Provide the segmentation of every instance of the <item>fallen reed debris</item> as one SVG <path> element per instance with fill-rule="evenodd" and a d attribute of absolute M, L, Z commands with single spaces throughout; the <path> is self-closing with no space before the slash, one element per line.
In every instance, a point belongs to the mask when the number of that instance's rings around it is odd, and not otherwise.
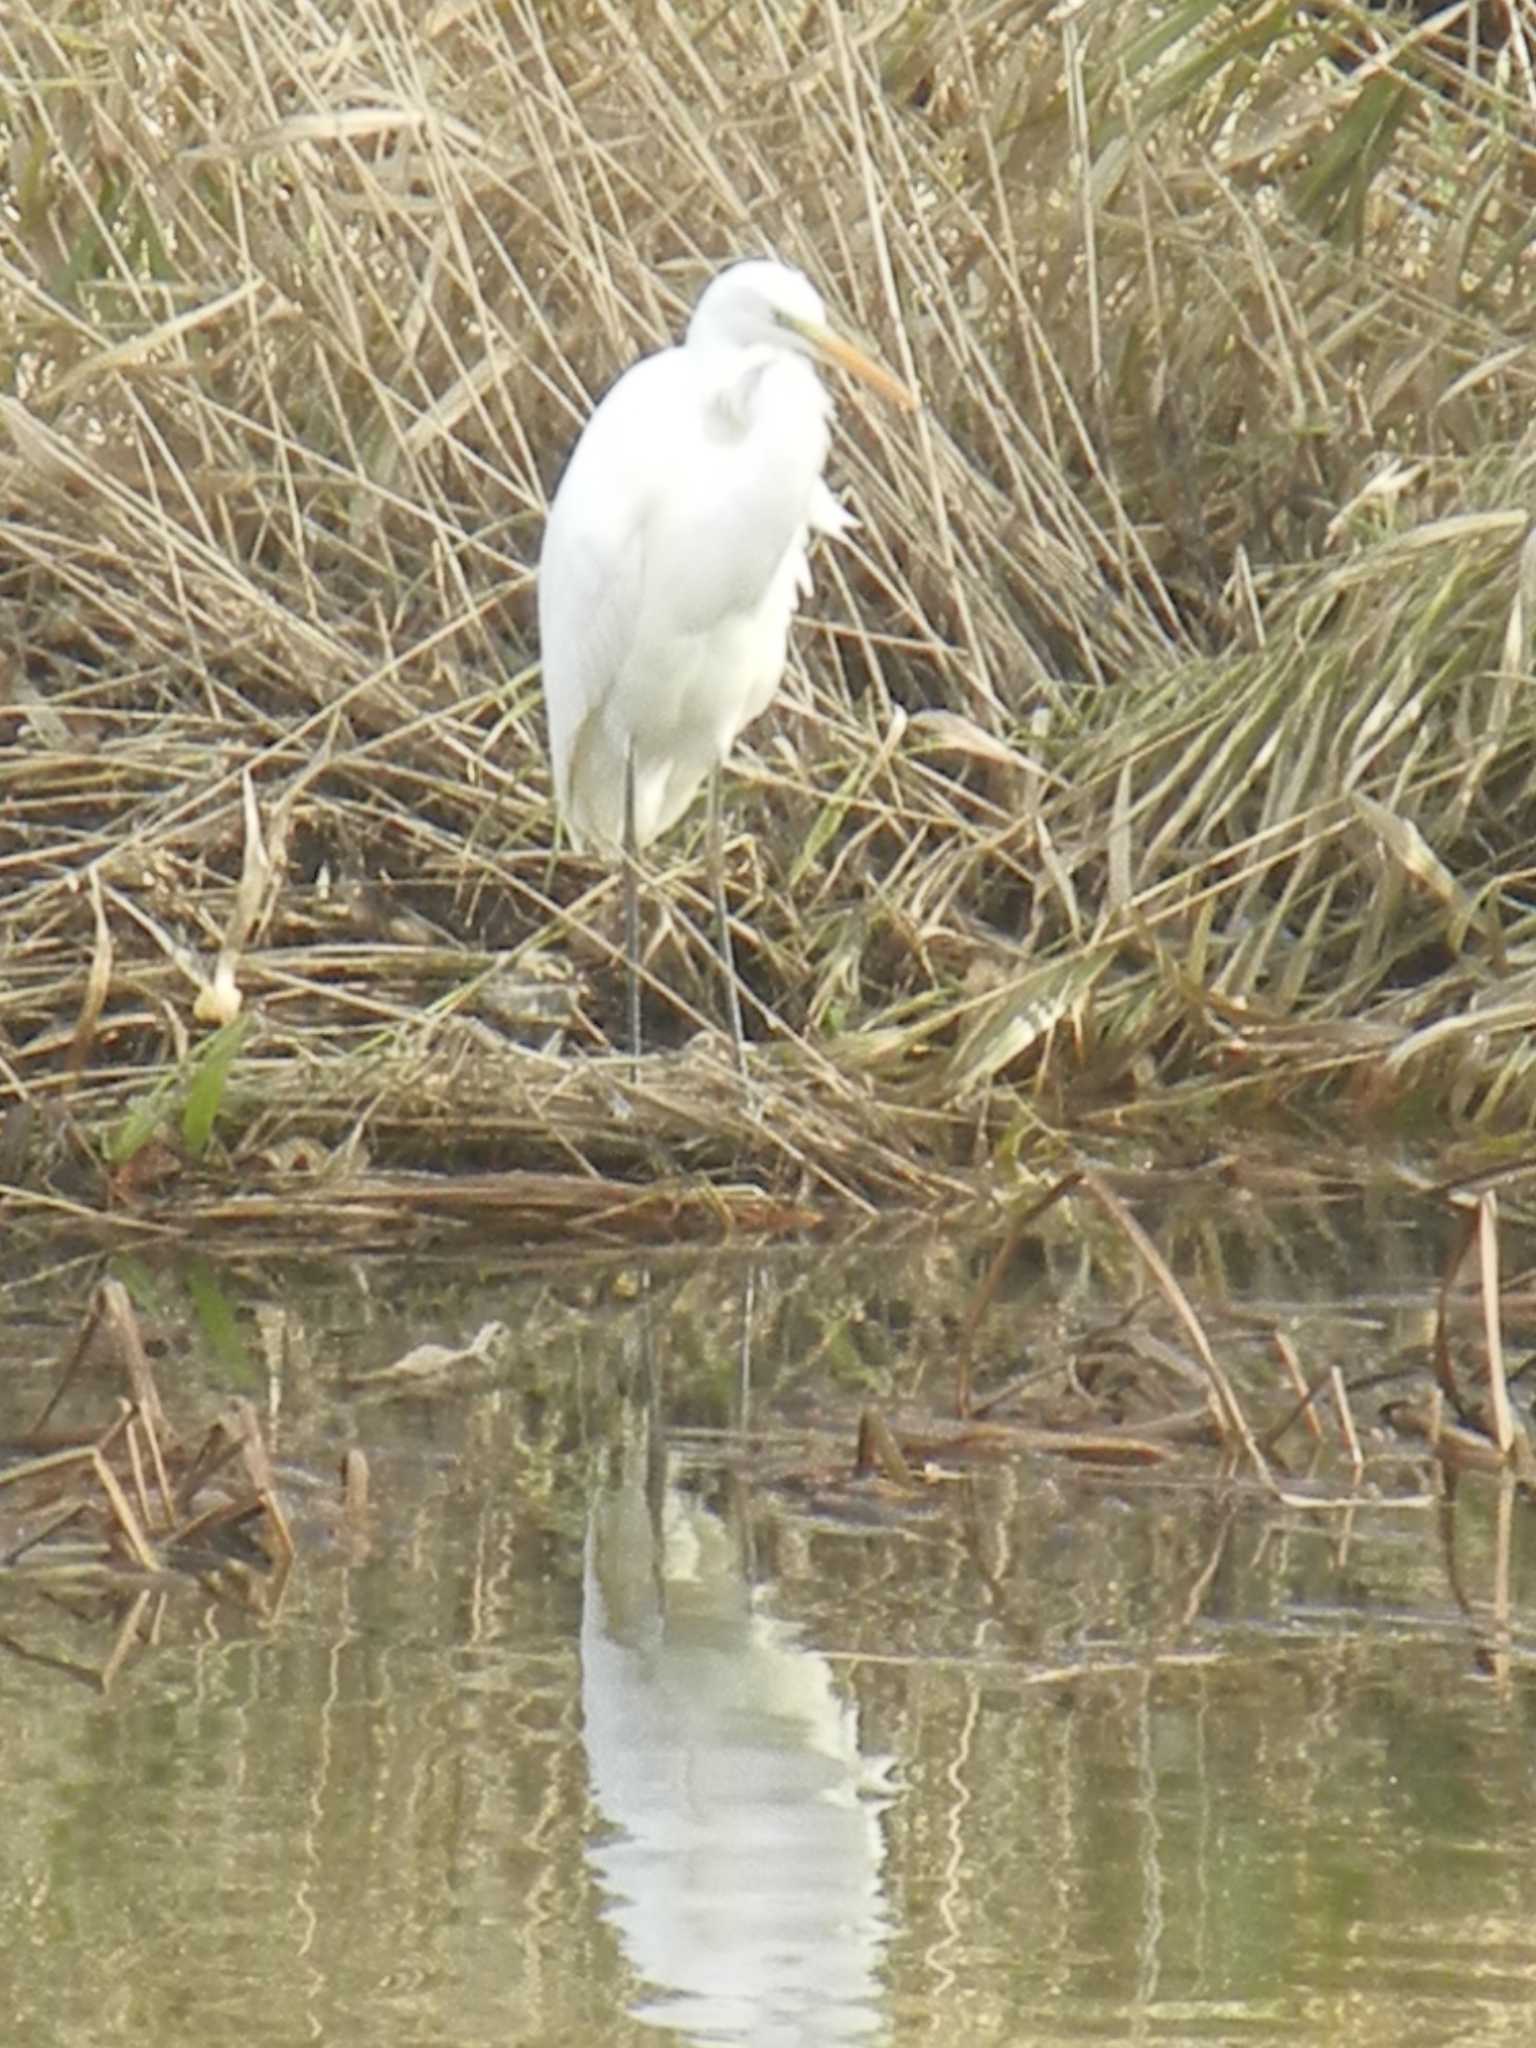
<path fill-rule="evenodd" d="M 55 1613 L 64 1604 L 84 1624 L 118 1623 L 111 1652 L 101 1666 L 74 1666 L 76 1674 L 105 1686 L 136 1644 L 154 1639 L 165 1599 L 193 1585 L 269 1619 L 277 1612 L 295 1553 L 256 1409 L 247 1399 L 233 1399 L 197 1439 L 183 1440 L 166 1416 L 129 1294 L 121 1283 L 109 1278 L 98 1285 L 50 1396 L 30 1429 L 0 1449 L 0 1586 L 46 1594 Z M 100 1406 L 105 1398 L 116 1412 L 72 1427 L 60 1419 L 67 1409 Z M 0 1646 L 24 1657 L 25 1646 L 8 1629 Z M 100 1391 L 116 1375 L 124 1390 L 114 1398 Z"/>
<path fill-rule="evenodd" d="M 1526 1497 L 1536 1496 L 1536 1460 L 1529 1423 L 1510 1398 L 1502 1331 L 1496 1196 L 1490 1191 L 1452 1206 L 1452 1245 L 1439 1281 L 1433 1353 L 1409 1369 L 1420 1385 L 1403 1393 L 1394 1369 L 1390 1397 L 1369 1402 L 1384 1386 L 1381 1370 L 1351 1376 L 1334 1356 L 1305 1366 L 1288 1331 L 1250 1316 L 1240 1330 L 1242 1366 L 1230 1360 L 1233 1343 L 1211 1329 L 1163 1256 L 1133 1203 L 1096 1170 L 1084 1168 L 1058 1179 L 1046 1197 L 1021 1200 L 975 1287 L 959 1326 L 953 1419 L 862 1409 L 850 1480 L 900 1503 L 928 1484 L 999 1457 L 1047 1455 L 1106 1472 L 1166 1474 L 1176 1465 L 1220 1484 L 1252 1479 L 1279 1508 L 1332 1512 L 1361 1506 L 1428 1507 L 1468 1468 L 1503 1475 Z M 998 1381 L 976 1350 L 982 1327 L 997 1342 L 996 1304 L 1011 1263 L 1050 1210 L 1071 1202 L 1091 1204 L 1112 1230 L 1101 1254 L 1125 1272 L 1126 1308 L 1111 1328 L 1087 1332 L 1055 1362 Z M 1401 1473 L 1403 1439 L 1421 1442 L 1430 1454 L 1411 1486 L 1380 1480 L 1385 1468 Z M 1470 1264 L 1476 1278 L 1474 1360 L 1459 1335 L 1468 1318 L 1456 1283 Z M 1275 1411 L 1275 1383 L 1259 1370 L 1266 1346 L 1278 1365 L 1284 1405 Z M 1284 1446 L 1300 1424 L 1305 1457 L 1297 1462 Z"/>

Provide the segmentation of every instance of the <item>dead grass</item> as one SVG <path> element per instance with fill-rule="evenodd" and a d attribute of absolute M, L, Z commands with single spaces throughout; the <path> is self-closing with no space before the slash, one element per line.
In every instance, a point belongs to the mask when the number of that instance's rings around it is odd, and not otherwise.
<path fill-rule="evenodd" d="M 51 1666 L 105 1693 L 122 1664 L 145 1644 L 157 1642 L 169 1599 L 194 1586 L 266 1618 L 277 1613 L 295 1554 L 260 1419 L 250 1400 L 234 1399 L 193 1448 L 180 1442 L 166 1415 L 128 1291 L 109 1279 L 97 1287 L 44 1410 L 24 1439 L 0 1444 L 0 1586 L 13 1596 L 30 1594 L 51 1622 L 65 1617 L 87 1633 L 109 1619 L 114 1639 L 103 1661 L 83 1664 L 5 1634 L 2 1647 L 14 1655 Z M 106 1370 L 122 1385 L 111 1419 L 79 1429 L 61 1418 L 81 1406 L 80 1393 L 89 1382 Z M 349 1499 L 367 1486 L 348 1471 Z"/>
<path fill-rule="evenodd" d="M 807 10 L 372 4 L 294 16 L 248 2 L 89 10 L 21 0 L 0 18 L 6 152 L 0 190 L 0 1042 L 0 1177 L 22 1205 L 172 1224 L 286 1200 L 394 1217 L 410 1174 L 525 1171 L 536 1218 L 623 1214 L 636 1181 L 710 1224 L 841 1204 L 968 1199 L 982 1165 L 1056 1161 L 1071 1135 L 1208 1133 L 1284 1113 L 1521 1141 L 1536 1111 L 1531 543 L 1533 47 L 1520 17 L 1504 50 L 1473 53 L 1363 10 L 1114 5 Z M 639 350 L 675 335 L 703 275 L 730 255 L 770 247 L 802 265 L 927 398 L 916 425 L 845 400 L 835 466 L 864 523 L 853 548 L 825 553 L 786 689 L 734 764 L 730 887 L 756 1052 L 751 1100 L 694 1032 L 719 1018 L 696 818 L 659 849 L 648 924 L 654 1057 L 637 1085 L 607 1050 L 621 1018 L 616 875 L 553 847 L 530 598 L 545 495 L 596 391 Z"/>

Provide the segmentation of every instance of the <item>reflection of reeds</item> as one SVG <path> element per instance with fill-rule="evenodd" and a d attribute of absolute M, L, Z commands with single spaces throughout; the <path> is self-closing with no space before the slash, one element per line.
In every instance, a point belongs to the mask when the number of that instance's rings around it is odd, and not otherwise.
<path fill-rule="evenodd" d="M 1373 9 L 1368 63 L 1343 58 L 1339 10 L 1117 6 L 860 9 L 536 9 L 526 1 L 370 10 L 337 56 L 327 21 L 241 0 L 124 6 L 59 32 L 53 7 L 17 0 L 0 17 L 6 104 L 0 266 L 0 595 L 9 652 L 0 675 L 0 1044 L 17 1110 L 0 1133 L 0 1182 L 94 1209 L 187 1210 L 191 1163 L 283 1202 L 393 1230 L 417 1221 L 402 1171 L 440 1162 L 565 1173 L 608 1215 L 616 1181 L 708 1174 L 728 1216 L 743 1172 L 821 1201 L 953 1200 L 957 1161 L 1033 1154 L 1064 1126 L 1119 1132 L 1326 1100 L 1379 1116 L 1453 1113 L 1489 1130 L 1532 1115 L 1528 801 L 1536 734 L 1529 670 L 1536 556 L 1526 539 L 1532 402 L 1529 109 L 1498 81 Z M 915 424 L 845 403 L 835 462 L 863 521 L 856 551 L 826 564 L 782 704 L 746 737 L 732 780 L 729 885 L 757 1055 L 748 1105 L 713 1060 L 657 1061 L 643 1086 L 584 1070 L 618 1028 L 616 875 L 553 849 L 529 604 L 544 501 L 593 395 L 638 351 L 674 334 L 711 267 L 771 242 L 923 388 Z M 652 1042 L 678 1042 L 717 1013 L 697 840 L 681 829 L 657 856 L 664 914 L 647 956 Z M 256 1026 L 209 1072 L 197 1033 L 240 1012 Z M 1530 28 L 1510 9 L 1511 80 L 1530 79 Z"/>
<path fill-rule="evenodd" d="M 133 1627 L 120 1634 L 103 1676 L 111 1675 L 136 1638 L 149 1596 L 193 1581 L 266 1614 L 274 1612 L 295 1553 L 256 1411 L 247 1399 L 232 1400 L 193 1449 L 183 1445 L 166 1420 L 130 1300 L 121 1282 L 101 1282 L 54 1392 L 27 1440 L 7 1447 L 11 1455 L 0 1472 L 0 1577 L 61 1596 L 133 1594 Z M 81 1440 L 59 1445 L 53 1419 L 87 1356 L 120 1372 L 129 1390 L 111 1421 Z"/>
<path fill-rule="evenodd" d="M 957 1345 L 956 1423 L 894 1433 L 883 1418 L 867 1411 L 860 1424 L 856 1468 L 910 1491 L 913 1462 L 1042 1451 L 1105 1467 L 1153 1468 L 1167 1461 L 1176 1445 L 1214 1444 L 1287 1506 L 1328 1510 L 1357 1505 L 1368 1464 L 1353 1398 L 1380 1383 L 1375 1374 L 1353 1386 L 1336 1360 L 1324 1360 L 1309 1373 L 1289 1334 L 1277 1324 L 1267 1331 L 1288 1397 L 1279 1412 L 1257 1417 L 1252 1387 L 1239 1388 L 1193 1299 L 1132 1209 L 1099 1171 L 1081 1170 L 1060 1179 L 1044 1198 L 1022 1201 L 974 1290 Z M 1110 1422 L 1095 1401 L 1092 1346 L 1073 1357 L 1063 1376 L 1070 1406 L 1062 1408 L 1062 1386 L 1049 1374 L 1044 1398 L 1054 1415 L 1047 1428 L 1034 1416 L 1002 1423 L 996 1418 L 1024 1391 L 1016 1384 L 980 1391 L 976 1383 L 977 1336 L 995 1306 L 1012 1262 L 1048 1212 L 1080 1191 L 1097 1206 L 1130 1262 L 1121 1358 L 1140 1382 L 1136 1423 Z M 1463 1206 L 1458 1234 L 1440 1280 L 1433 1348 L 1434 1382 L 1425 1396 L 1390 1401 L 1381 1415 L 1397 1432 L 1427 1440 L 1448 1480 L 1462 1467 L 1506 1473 L 1527 1488 L 1536 1480 L 1536 1457 L 1527 1423 L 1510 1402 L 1502 1324 L 1496 1196 L 1488 1191 Z M 1340 1455 L 1350 1477 L 1344 1486 L 1300 1491 L 1289 1484 L 1281 1446 L 1298 1425 L 1305 1429 L 1312 1455 Z M 1479 1367 L 1470 1374 L 1457 1369 L 1455 1336 L 1456 1282 L 1475 1253 Z M 1147 1319 L 1135 1288 L 1138 1276 L 1149 1279 L 1166 1315 L 1167 1332 L 1142 1329 L 1139 1361 L 1129 1338 Z M 1128 1395 L 1123 1377 L 1109 1406 L 1120 1409 Z M 1169 1378 L 1186 1405 L 1166 1406 Z M 1186 1406 L 1190 1386 L 1204 1394 L 1198 1409 Z M 1338 1435 L 1331 1444 L 1323 1416 L 1331 1411 Z"/>
<path fill-rule="evenodd" d="M 1496 1195 L 1488 1190 L 1462 1208 L 1461 1227 L 1441 1278 L 1433 1349 L 1436 1385 L 1423 1400 L 1397 1404 L 1392 1415 L 1398 1427 L 1425 1438 L 1449 1472 L 1461 1468 L 1512 1472 L 1527 1488 L 1536 1482 L 1536 1457 L 1526 1420 L 1516 1415 L 1510 1399 L 1501 1319 Z M 1475 1256 L 1482 1370 L 1470 1376 L 1458 1371 L 1453 1336 L 1454 1291 L 1462 1270 Z"/>

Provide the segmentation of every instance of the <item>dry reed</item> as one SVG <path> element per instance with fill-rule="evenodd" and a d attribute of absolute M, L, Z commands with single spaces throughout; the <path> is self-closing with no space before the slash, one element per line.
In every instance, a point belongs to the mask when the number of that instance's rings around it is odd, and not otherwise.
<path fill-rule="evenodd" d="M 294 15 L 241 0 L 83 10 L 19 0 L 0 19 L 6 153 L 0 184 L 0 964 L 1 1178 L 17 1211 L 134 1217 L 145 1227 L 347 1211 L 362 1232 L 396 1230 L 418 1184 L 500 1192 L 484 1211 L 515 1230 L 798 1218 L 807 1205 L 966 1200 L 982 1164 L 1056 1163 L 1066 1135 L 1214 1131 L 1297 1110 L 1402 1130 L 1431 1114 L 1485 1139 L 1524 1134 L 1535 1112 L 1532 619 L 1533 32 L 1517 11 L 1500 49 L 1468 48 L 1367 8 L 1235 11 L 1213 3 L 656 9 L 386 0 Z M 639 350 L 673 336 L 712 266 L 767 247 L 800 264 L 927 396 L 916 425 L 844 402 L 835 468 L 863 522 L 854 547 L 824 554 L 786 689 L 733 762 L 729 884 L 756 1051 L 750 1100 L 719 1055 L 698 819 L 658 849 L 646 958 L 656 1056 L 638 1087 L 606 1052 L 620 1022 L 615 875 L 554 847 L 529 604 L 543 503 L 595 392 Z"/>

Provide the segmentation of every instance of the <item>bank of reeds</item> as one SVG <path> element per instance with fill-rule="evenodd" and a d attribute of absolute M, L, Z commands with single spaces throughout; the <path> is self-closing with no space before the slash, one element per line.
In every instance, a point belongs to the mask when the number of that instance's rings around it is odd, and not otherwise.
<path fill-rule="evenodd" d="M 1121 4 L 706 8 L 381 1 L 293 14 L 244 1 L 84 9 L 20 0 L 0 17 L 0 608 L 0 1072 L 0 1178 L 26 1202 L 161 1219 L 349 1210 L 368 1229 L 475 1196 L 523 1230 L 793 1218 L 808 1201 L 961 1198 L 981 1163 L 1057 1154 L 1067 1133 L 1213 1135 L 1285 1112 L 1518 1141 L 1536 1111 L 1532 441 L 1536 47 L 1517 9 L 1503 43 L 1478 44 L 1498 9 L 1419 26 L 1379 8 Z M 637 1083 L 623 1060 L 616 874 L 554 846 L 530 604 L 543 504 L 594 394 L 638 351 L 674 336 L 713 266 L 771 246 L 924 390 L 915 423 L 842 396 L 835 476 L 863 521 L 851 547 L 825 551 L 784 692 L 733 760 L 729 881 L 755 1051 L 745 1098 L 711 1034 L 719 1018 L 698 817 L 657 849 L 647 911 L 650 1057 Z"/>

